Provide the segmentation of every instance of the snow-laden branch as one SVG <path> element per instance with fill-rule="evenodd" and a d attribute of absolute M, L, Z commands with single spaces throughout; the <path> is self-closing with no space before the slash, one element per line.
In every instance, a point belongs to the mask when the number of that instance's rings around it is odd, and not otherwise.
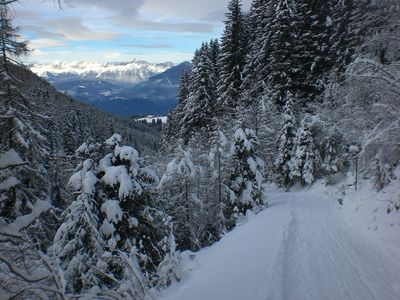
<path fill-rule="evenodd" d="M 0 262 L 6 265 L 11 273 L 24 280 L 24 281 L 32 283 L 42 281 L 48 278 L 48 276 L 47 275 L 43 276 L 33 276 L 26 274 L 25 273 L 21 271 L 10 262 L 6 259 L 4 257 L 0 256 Z"/>
<path fill-rule="evenodd" d="M 400 96 L 400 78 L 398 64 L 388 65 L 384 65 L 372 59 L 362 58 L 357 58 L 347 69 L 346 73 L 351 79 L 352 77 L 363 78 L 374 79 L 383 81 L 394 88 L 390 90 Z M 395 70 L 389 70 L 392 66 Z"/>
<path fill-rule="evenodd" d="M 4 227 L 0 227 L 0 232 L 12 236 L 16 236 L 16 237 L 20 236 L 20 232 L 34 222 L 42 213 L 48 211 L 54 207 L 47 201 L 37 200 L 34 205 L 28 203 L 28 205 L 31 210 L 29 214 L 19 217 L 12 223 Z"/>

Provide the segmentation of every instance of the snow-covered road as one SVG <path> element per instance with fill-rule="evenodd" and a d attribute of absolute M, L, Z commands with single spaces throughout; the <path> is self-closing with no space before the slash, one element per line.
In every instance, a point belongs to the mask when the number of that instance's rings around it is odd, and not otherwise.
<path fill-rule="evenodd" d="M 193 270 L 179 283 L 174 284 L 162 294 L 161 300 L 278 300 L 282 299 L 293 300 L 334 300 L 357 299 L 396 300 L 400 299 L 400 262 L 389 255 L 377 238 L 364 232 L 359 232 L 347 224 L 337 201 L 321 193 L 312 193 L 278 193 L 270 195 L 270 207 L 227 235 L 212 247 L 200 251 L 192 265 Z"/>

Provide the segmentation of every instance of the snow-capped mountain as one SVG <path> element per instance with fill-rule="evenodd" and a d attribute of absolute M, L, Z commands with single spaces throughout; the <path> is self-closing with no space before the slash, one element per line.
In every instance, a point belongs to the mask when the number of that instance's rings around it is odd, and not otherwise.
<path fill-rule="evenodd" d="M 33 64 L 30 68 L 33 72 L 53 83 L 57 82 L 75 80 L 98 80 L 112 82 L 122 84 L 124 83 L 129 84 L 141 82 L 152 76 L 159 74 L 173 67 L 173 63 L 168 62 L 164 63 L 155 64 L 144 61 L 134 60 L 129 62 L 106 63 L 82 62 L 73 62 L 71 63 L 57 62 L 50 64 Z"/>
<path fill-rule="evenodd" d="M 191 65 L 188 61 L 175 66 L 171 63 L 153 64 L 142 61 L 133 61 L 124 63 L 108 63 L 102 64 L 86 62 L 64 63 L 60 62 L 44 65 L 32 65 L 30 70 L 49 81 L 57 90 L 69 95 L 82 102 L 89 103 L 113 114 L 122 116 L 155 114 L 164 116 L 171 108 L 175 107 L 181 72 L 185 69 L 190 70 Z"/>

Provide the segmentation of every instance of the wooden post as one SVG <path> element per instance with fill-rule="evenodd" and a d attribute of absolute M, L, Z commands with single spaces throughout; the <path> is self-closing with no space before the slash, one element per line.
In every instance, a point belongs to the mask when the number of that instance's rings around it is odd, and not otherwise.
<path fill-rule="evenodd" d="M 357 190 L 358 178 L 358 155 L 356 155 L 355 158 L 355 183 L 354 181 L 355 190 Z"/>

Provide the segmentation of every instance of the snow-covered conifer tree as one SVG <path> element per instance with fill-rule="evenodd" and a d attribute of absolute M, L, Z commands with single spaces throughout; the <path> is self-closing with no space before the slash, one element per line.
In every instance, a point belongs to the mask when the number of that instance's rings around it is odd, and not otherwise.
<path fill-rule="evenodd" d="M 105 238 L 107 246 L 111 251 L 121 251 L 129 254 L 134 248 L 143 271 L 149 276 L 156 270 L 156 266 L 162 258 L 162 253 L 158 248 L 158 243 L 163 239 L 163 232 L 160 224 L 156 221 L 163 216 L 156 208 L 155 188 L 158 183 L 158 178 L 154 171 L 144 165 L 138 153 L 134 148 L 127 146 L 121 146 L 121 135 L 115 134 L 104 143 L 112 151 L 99 161 L 98 174 L 100 183 L 97 200 L 101 203 L 101 225 L 100 229 Z M 112 271 L 116 277 L 124 276 L 124 270 L 119 268 Z"/>
<path fill-rule="evenodd" d="M 159 188 L 162 198 L 166 200 L 166 210 L 168 215 L 172 216 L 175 228 L 175 236 L 177 240 L 177 247 L 180 249 L 186 249 L 195 250 L 199 248 L 201 242 L 196 239 L 194 218 L 199 205 L 195 192 L 199 168 L 192 162 L 192 152 L 190 148 L 185 149 L 179 144 L 175 156 L 168 164 L 165 172 L 160 181 Z"/>
<path fill-rule="evenodd" d="M 66 292 L 73 294 L 79 294 L 88 293 L 92 288 L 101 286 L 101 275 L 96 267 L 101 261 L 105 245 L 100 229 L 99 217 L 100 211 L 99 203 L 96 200 L 96 189 L 98 184 L 96 155 L 100 145 L 89 145 L 85 143 L 77 149 L 77 153 L 86 159 L 80 163 L 75 174 L 73 174 L 69 181 L 69 185 L 73 190 L 76 200 L 74 200 L 63 214 L 63 222 L 59 228 L 54 239 L 54 243 L 49 250 L 51 254 L 59 262 L 63 271 L 66 283 Z"/>
<path fill-rule="evenodd" d="M 212 76 L 215 70 L 210 59 L 209 47 L 207 43 L 203 43 L 200 49 L 196 51 L 195 55 L 192 62 L 192 73 L 190 78 L 189 95 L 186 106 L 183 127 L 184 127 L 183 134 L 184 141 L 188 142 L 193 132 L 208 132 L 211 128 L 216 102 L 215 81 L 217 80 Z"/>
<path fill-rule="evenodd" d="M 293 103 L 292 96 L 289 92 L 285 102 L 285 106 L 282 115 L 282 127 L 278 142 L 279 147 L 278 148 L 277 156 L 274 163 L 277 175 L 277 179 L 280 183 L 284 185 L 288 185 L 290 181 L 289 163 L 290 159 L 291 161 L 294 144 L 294 139 L 296 134 L 295 130 L 296 126 L 296 122 L 293 110 Z"/>
<path fill-rule="evenodd" d="M 163 242 L 163 249 L 166 253 L 164 258 L 162 262 L 158 265 L 157 272 L 157 288 L 162 289 L 167 287 L 173 282 L 181 281 L 182 275 L 182 270 L 180 264 L 181 257 L 179 252 L 176 247 L 175 237 L 173 233 L 173 221 L 172 223 L 169 216 L 167 222 L 169 226 L 169 232 L 168 236 L 165 236 Z"/>
<path fill-rule="evenodd" d="M 257 209 L 265 205 L 263 197 L 263 186 L 264 179 L 263 175 L 264 163 L 260 158 L 256 156 L 256 148 L 259 142 L 257 137 L 254 131 L 241 126 L 235 131 L 234 135 L 231 152 L 233 171 L 230 176 L 230 182 L 229 186 L 230 190 L 230 210 L 227 215 L 230 216 L 234 213 L 242 214 L 244 215 L 248 209 Z"/>
<path fill-rule="evenodd" d="M 300 181 L 302 185 L 309 185 L 313 183 L 317 178 L 320 172 L 321 163 L 321 159 L 320 152 L 318 145 L 313 136 L 309 122 L 305 117 L 301 123 L 300 127 L 297 132 L 294 141 L 293 151 L 293 155 L 288 165 L 290 178 L 293 182 Z"/>
<path fill-rule="evenodd" d="M 226 14 L 225 29 L 221 39 L 221 49 L 219 62 L 220 76 L 218 83 L 219 106 L 223 108 L 226 111 L 231 111 L 236 108 L 239 103 L 240 91 L 242 83 L 242 73 L 245 62 L 245 59 L 247 51 L 247 40 L 245 36 L 245 27 L 243 13 L 241 9 L 241 0 L 231 0 L 228 5 L 228 13 Z"/>

